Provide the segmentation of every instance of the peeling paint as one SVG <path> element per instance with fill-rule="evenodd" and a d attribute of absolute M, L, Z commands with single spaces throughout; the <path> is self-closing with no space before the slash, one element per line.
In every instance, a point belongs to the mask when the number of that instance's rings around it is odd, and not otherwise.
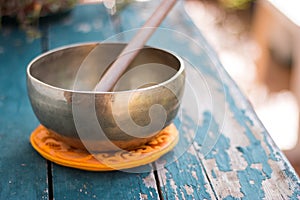
<path fill-rule="evenodd" d="M 139 185 L 140 185 L 140 192 L 142 195 L 143 199 L 157 199 L 159 195 L 158 193 L 158 189 L 156 183 L 155 177 L 153 172 L 148 172 L 150 173 L 144 173 L 140 174 L 140 178 L 141 178 Z"/>
<path fill-rule="evenodd" d="M 269 158 L 275 161 L 278 161 L 279 160 L 274 153 L 274 149 L 272 147 L 270 143 L 272 142 L 268 140 L 271 140 L 269 139 L 271 138 L 267 137 L 267 133 L 265 132 L 263 133 L 264 137 L 264 141 L 266 144 L 270 152 L 268 155 Z"/>
<path fill-rule="evenodd" d="M 269 165 L 268 162 L 268 158 L 265 151 L 262 149 L 260 141 L 257 140 L 256 142 L 246 147 L 237 147 L 238 150 L 242 153 L 243 153 L 243 156 L 247 162 L 249 166 L 254 163 L 262 163 L 262 169 L 268 179 L 269 178 L 271 177 L 272 170 Z"/>
<path fill-rule="evenodd" d="M 228 196 L 232 196 L 236 198 L 241 198 L 245 195 L 242 194 L 240 190 L 241 187 L 238 176 L 236 171 L 223 172 L 218 170 L 216 166 L 216 162 L 213 158 L 209 160 L 205 160 L 205 165 L 207 169 L 213 169 L 214 172 L 216 176 L 214 179 L 212 174 L 209 174 L 209 177 L 214 189 L 217 193 L 218 197 L 222 199 Z"/>
<path fill-rule="evenodd" d="M 295 173 L 294 171 L 291 171 L 291 167 L 286 163 L 284 163 L 285 169 L 283 170 L 288 177 L 295 182 L 296 182 L 296 184 L 292 186 L 293 185 L 289 185 L 291 190 L 292 188 L 294 191 L 291 197 L 290 195 L 291 200 L 292 199 L 297 199 L 299 200 L 300 198 L 300 183 L 299 179 Z"/>
<path fill-rule="evenodd" d="M 192 145 L 187 151 L 188 153 L 192 155 L 197 156 L 197 153 L 194 149 Z"/>
<path fill-rule="evenodd" d="M 174 180 L 172 179 L 168 180 L 170 181 L 170 185 L 174 192 L 174 196 L 176 200 L 179 200 L 178 196 L 177 187 L 177 186 Z"/>
<path fill-rule="evenodd" d="M 188 185 L 184 185 L 185 190 L 188 195 L 192 195 L 194 192 L 193 188 L 192 187 Z"/>
<path fill-rule="evenodd" d="M 265 178 L 260 170 L 250 168 L 251 164 L 256 163 L 261 163 L 263 170 L 262 170 L 267 178 L 271 178 L 272 170 L 267 162 L 269 158 L 263 148 L 260 141 L 256 138 L 254 134 L 248 126 L 253 126 L 253 122 L 250 118 L 245 115 L 245 111 L 238 108 L 235 101 L 230 93 L 230 88 L 226 85 L 224 85 L 226 96 L 226 100 L 230 107 L 231 112 L 234 114 L 234 118 L 241 126 L 245 128 L 245 132 L 244 133 L 248 138 L 250 142 L 249 146 L 243 147 L 236 147 L 243 155 L 249 166 L 243 171 L 238 171 L 238 178 L 239 176 L 241 187 L 242 185 L 241 192 L 245 193 L 245 198 L 250 197 L 251 193 L 254 194 L 254 192 L 258 196 L 262 198 L 265 196 L 264 192 L 262 188 L 262 182 Z M 256 177 L 255 185 L 251 185 L 249 182 L 249 177 Z"/>
<path fill-rule="evenodd" d="M 217 177 L 214 170 L 212 168 L 211 173 L 213 178 L 217 178 Z"/>
<path fill-rule="evenodd" d="M 181 199 L 184 200 L 185 200 L 185 196 L 183 191 L 181 191 Z"/>
<path fill-rule="evenodd" d="M 226 150 L 228 150 L 230 146 L 230 140 L 222 134 L 219 138 L 216 145 L 214 147 L 212 151 L 208 154 L 207 153 L 206 159 L 215 159 L 218 167 L 220 171 L 231 171 L 231 167 L 230 158 Z"/>
<path fill-rule="evenodd" d="M 198 179 L 196 171 L 191 171 L 192 177 L 196 179 L 195 180 L 199 181 L 198 180 Z"/>
<path fill-rule="evenodd" d="M 242 199 L 248 199 L 250 200 L 254 198 L 254 199 L 263 199 L 265 196 L 265 194 L 263 190 L 262 189 L 262 183 L 264 179 L 265 181 L 265 177 L 260 170 L 247 167 L 246 169 L 242 171 L 238 171 L 238 175 L 240 182 L 241 186 L 241 191 L 244 195 L 244 198 Z M 255 184 L 251 184 L 251 182 L 255 182 Z M 255 193 L 255 198 L 253 196 Z"/>
<path fill-rule="evenodd" d="M 148 198 L 149 197 L 145 194 L 139 193 L 139 199 L 142 200 L 147 200 Z"/>
<path fill-rule="evenodd" d="M 150 173 L 147 177 L 143 178 L 143 182 L 146 187 L 149 188 L 156 188 L 156 185 L 155 178 L 154 178 L 152 173 Z"/>
<path fill-rule="evenodd" d="M 163 186 L 165 186 L 167 182 L 167 175 L 166 175 L 168 172 L 166 168 L 164 167 L 166 164 L 166 160 L 163 160 L 159 159 L 156 163 L 158 169 L 159 169 L 158 171 L 160 179 L 160 183 L 161 182 Z"/>
<path fill-rule="evenodd" d="M 293 199 L 297 199 L 300 200 L 300 189 L 298 185 L 298 188 L 294 190 L 293 195 L 289 198 Z"/>
<path fill-rule="evenodd" d="M 262 167 L 263 168 L 261 163 L 253 163 L 249 166 L 252 168 L 254 168 L 262 171 Z"/>

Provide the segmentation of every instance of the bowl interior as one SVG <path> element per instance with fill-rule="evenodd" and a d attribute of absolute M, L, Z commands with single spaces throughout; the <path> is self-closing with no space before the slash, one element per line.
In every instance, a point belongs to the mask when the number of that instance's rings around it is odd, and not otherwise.
<path fill-rule="evenodd" d="M 66 90 L 87 91 L 91 91 L 100 79 L 102 75 L 118 56 L 126 44 L 112 43 L 92 43 L 94 44 L 89 44 L 74 46 L 53 51 L 43 55 L 34 61 L 30 67 L 29 72 L 32 77 L 42 82 L 51 86 Z M 175 76 L 181 67 L 181 64 L 177 57 L 165 51 L 158 49 L 148 47 L 144 47 L 139 53 L 127 70 L 125 78 L 121 78 L 114 89 L 114 91 L 123 91 L 145 87 L 165 82 Z"/>

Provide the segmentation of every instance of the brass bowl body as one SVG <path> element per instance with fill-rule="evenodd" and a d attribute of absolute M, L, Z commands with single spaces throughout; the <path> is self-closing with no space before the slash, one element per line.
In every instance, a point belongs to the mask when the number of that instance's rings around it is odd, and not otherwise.
<path fill-rule="evenodd" d="M 149 141 L 159 130 L 150 129 L 137 137 L 133 136 L 119 127 L 115 120 L 112 107 L 113 102 L 117 99 L 124 99 L 124 101 L 118 101 L 117 112 L 118 117 L 122 119 L 124 112 L 124 119 L 129 112 L 130 116 L 135 123 L 141 126 L 146 126 L 149 122 L 149 108 L 155 104 L 161 105 L 166 110 L 166 119 L 163 126 L 165 127 L 170 124 L 177 114 L 184 89 L 185 75 L 183 63 L 181 59 L 171 53 L 158 49 L 149 47 L 142 49 L 130 66 L 128 70 L 144 64 L 151 67 L 151 63 L 156 63 L 167 66 L 173 69 L 171 73 L 166 75 L 151 69 L 144 71 L 143 74 L 148 74 L 156 85 L 148 86 L 139 89 L 131 88 L 130 80 L 123 84 L 113 92 L 104 92 L 92 91 L 93 87 L 99 79 L 98 73 L 91 75 L 74 89 L 75 80 L 80 81 L 77 72 L 88 54 L 97 46 L 97 55 L 92 63 L 93 70 L 100 68 L 101 73 L 106 70 L 107 66 L 116 59 L 126 44 L 116 43 L 84 43 L 79 45 L 66 46 L 46 53 L 34 59 L 29 65 L 27 69 L 27 86 L 29 98 L 34 112 L 41 124 L 43 125 L 58 137 L 70 145 L 79 148 L 85 148 L 83 144 L 88 145 L 88 150 L 93 151 L 110 151 L 118 149 L 107 143 L 107 140 L 102 140 L 97 137 L 97 133 L 78 134 L 73 114 L 72 107 L 77 104 L 83 108 L 87 108 L 91 105 L 86 105 L 86 99 L 93 98 L 96 115 L 99 123 L 106 136 L 116 147 L 124 149 L 131 149 L 141 145 Z M 144 77 L 138 74 L 130 77 L 129 79 L 138 79 Z M 74 101 L 74 95 L 76 95 L 76 101 Z M 86 127 L 90 126 L 87 122 Z"/>

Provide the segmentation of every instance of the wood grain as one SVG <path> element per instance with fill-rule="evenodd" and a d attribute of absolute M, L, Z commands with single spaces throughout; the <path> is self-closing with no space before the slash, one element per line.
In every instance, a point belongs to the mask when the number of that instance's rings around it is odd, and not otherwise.
<path fill-rule="evenodd" d="M 0 134 L 2 153 L 0 157 L 0 199 L 46 199 L 52 196 L 56 199 L 208 199 L 300 199 L 300 183 L 299 178 L 282 153 L 276 146 L 254 112 L 251 106 L 221 65 L 215 53 L 209 46 L 201 34 L 182 10 L 182 4 L 178 4 L 162 24 L 165 29 L 160 29 L 149 42 L 150 45 L 170 50 L 184 58 L 186 64 L 190 63 L 195 68 L 189 72 L 191 77 L 196 73 L 202 74 L 194 86 L 197 95 L 191 95 L 190 100 L 201 98 L 199 106 L 193 106 L 194 101 L 185 102 L 185 112 L 181 112 L 175 123 L 180 132 L 180 142 L 174 151 L 166 155 L 156 162 L 157 172 L 139 173 L 114 172 L 104 173 L 96 173 L 77 170 L 50 164 L 48 181 L 46 161 L 39 156 L 30 146 L 28 142 L 29 134 L 39 124 L 35 118 L 26 95 L 25 74 L 26 64 L 35 56 L 41 52 L 41 43 L 44 44 L 43 49 L 53 48 L 67 44 L 88 41 L 103 40 L 115 33 L 108 15 L 103 5 L 92 5 L 78 6 L 71 13 L 46 27 L 46 36 L 33 42 L 26 42 L 25 34 L 15 29 L 1 29 L 0 46 Z M 140 26 L 157 5 L 158 1 L 132 3 L 118 14 L 122 23 L 121 30 L 129 30 Z M 130 34 L 124 35 L 123 40 L 130 39 Z M 194 116 L 199 117 L 199 121 L 194 120 Z M 53 183 L 53 187 L 46 182 Z M 53 190 L 48 193 L 48 189 Z"/>
<path fill-rule="evenodd" d="M 29 138 L 31 132 L 38 124 L 37 120 L 32 111 L 26 91 L 26 67 L 30 60 L 42 52 L 39 39 L 32 42 L 28 41 L 24 32 L 15 27 L 2 26 L 0 33 L 0 137 L 1 143 L 0 166 L 0 199 L 47 199 L 48 195 L 47 174 L 47 168 L 46 161 L 39 156 L 30 145 Z"/>
<path fill-rule="evenodd" d="M 202 98 L 200 103 L 206 105 L 207 110 L 200 110 L 206 120 L 202 119 L 199 127 L 201 134 L 196 134 L 192 148 L 174 163 L 167 166 L 162 170 L 159 171 L 160 182 L 161 189 L 166 199 L 178 199 L 193 198 L 184 191 L 185 185 L 195 173 L 193 168 L 185 163 L 199 163 L 199 170 L 205 173 L 208 181 L 212 187 L 212 189 L 207 190 L 211 198 L 224 199 L 297 199 L 300 195 L 300 185 L 298 177 L 290 167 L 288 162 L 278 149 L 261 123 L 258 119 L 249 103 L 236 85 L 228 75 L 222 66 L 213 50 L 208 46 L 205 40 L 187 16 L 183 13 L 173 11 L 166 19 L 162 26 L 177 31 L 165 33 L 161 29 L 158 38 L 153 37 L 149 44 L 169 49 L 176 53 L 194 65 L 204 77 L 209 89 L 212 99 L 214 109 L 210 110 L 207 102 Z M 122 18 L 127 19 L 128 24 L 141 24 L 137 22 L 134 23 L 129 16 L 134 15 L 138 15 L 139 11 L 144 12 L 143 8 L 137 9 L 138 4 L 134 4 L 121 14 Z M 182 135 L 187 138 L 189 134 L 193 138 L 192 130 L 183 130 Z M 213 148 L 206 151 L 205 148 L 213 145 L 214 137 L 218 138 Z M 126 26 L 122 26 L 123 30 L 135 28 L 135 26 L 130 27 Z M 197 183 L 200 185 L 205 185 L 205 179 Z M 199 93 L 203 90 L 202 86 L 198 86 Z M 221 109 L 219 105 L 223 105 L 225 109 Z M 179 11 L 179 6 L 173 10 Z M 187 127 L 193 127 L 192 122 Z M 202 195 L 198 190 L 197 195 Z M 201 44 L 198 46 L 192 43 Z M 162 45 L 160 41 L 165 41 Z M 223 117 L 219 114 L 223 112 Z M 186 170 L 190 174 L 185 174 Z"/>

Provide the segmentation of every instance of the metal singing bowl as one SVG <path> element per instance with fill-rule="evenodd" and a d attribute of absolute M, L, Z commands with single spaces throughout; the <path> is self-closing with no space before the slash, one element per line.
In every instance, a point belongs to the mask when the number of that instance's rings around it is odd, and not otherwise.
<path fill-rule="evenodd" d="M 184 66 L 182 60 L 172 53 L 160 49 L 148 47 L 143 48 L 116 85 L 112 92 L 93 91 L 93 88 L 107 68 L 119 55 L 126 44 L 120 43 L 84 43 L 56 49 L 41 55 L 33 60 L 27 68 L 27 82 L 28 94 L 35 114 L 41 123 L 53 134 L 71 146 L 99 152 L 121 149 L 132 149 L 149 141 L 163 128 L 170 124 L 177 114 L 184 89 L 185 77 Z M 97 124 L 103 132 L 105 137 L 100 137 L 97 128 L 93 128 L 95 120 L 86 120 L 95 115 Z M 165 111 L 160 115 L 160 110 L 152 109 L 154 105 L 158 105 Z M 84 115 L 78 118 L 78 113 Z M 163 118 L 154 121 L 161 116 Z M 151 111 L 154 117 L 151 118 Z"/>

